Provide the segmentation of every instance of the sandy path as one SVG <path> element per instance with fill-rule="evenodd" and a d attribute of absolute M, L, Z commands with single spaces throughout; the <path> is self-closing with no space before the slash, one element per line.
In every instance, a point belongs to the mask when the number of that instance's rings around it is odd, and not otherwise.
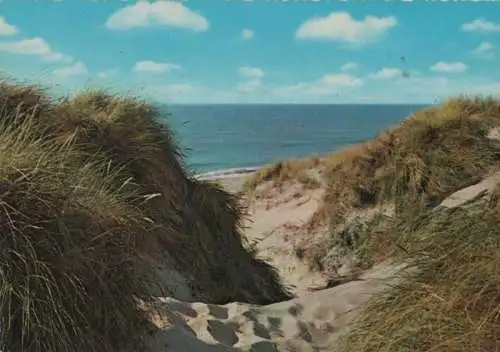
<path fill-rule="evenodd" d="M 311 272 L 307 264 L 298 259 L 294 250 L 294 243 L 297 236 L 296 229 L 308 221 L 317 208 L 323 193 L 322 189 L 310 190 L 303 190 L 300 186 L 294 185 L 274 194 L 269 198 L 254 199 L 249 207 L 249 220 L 246 224 L 245 234 L 248 241 L 255 246 L 259 257 L 264 259 L 276 268 L 283 279 L 285 285 L 291 288 L 295 295 L 300 296 L 307 293 L 311 289 L 327 285 L 327 280 L 320 272 Z M 249 175 L 227 178 L 217 180 L 229 191 L 235 193 L 240 192 L 244 183 Z"/>
<path fill-rule="evenodd" d="M 292 187 L 287 187 L 285 191 L 274 193 L 268 198 L 257 199 L 250 207 L 250 214 L 253 221 L 249 223 L 245 233 L 249 241 L 254 244 L 259 255 L 265 258 L 277 268 L 286 284 L 293 287 L 297 297 L 289 301 L 263 306 L 235 303 L 224 305 L 214 305 L 195 302 L 185 302 L 170 298 L 161 298 L 157 307 L 159 316 L 151 318 L 157 329 L 151 340 L 151 352 L 218 352 L 222 351 L 267 352 L 281 351 L 292 352 L 335 352 L 339 347 L 339 337 L 348 331 L 349 324 L 369 298 L 395 282 L 400 266 L 381 264 L 362 274 L 358 279 L 330 288 L 312 292 L 310 288 L 324 285 L 327 281 L 318 273 L 310 272 L 307 266 L 296 257 L 293 250 L 294 232 L 293 228 L 307 221 L 316 208 L 321 197 L 321 190 L 298 191 Z M 447 207 L 463 206 L 472 199 L 489 194 L 500 181 L 500 171 L 478 183 L 452 194 L 440 205 Z M 246 177 L 241 176 L 219 181 L 231 192 L 239 192 Z"/>
<path fill-rule="evenodd" d="M 250 213 L 253 220 L 245 232 L 249 241 L 255 245 L 259 257 L 265 259 L 277 269 L 284 281 L 284 284 L 291 288 L 296 295 L 300 296 L 308 292 L 309 288 L 325 286 L 328 280 L 320 273 L 310 271 L 308 265 L 297 257 L 294 250 L 294 244 L 298 234 L 295 230 L 308 221 L 316 209 L 322 194 L 322 190 L 308 191 L 302 196 L 268 209 L 265 201 L 256 201 L 250 209 Z"/>
<path fill-rule="evenodd" d="M 237 351 L 259 352 L 284 351 L 309 352 L 316 351 L 335 352 L 338 345 L 338 338 L 348 330 L 347 323 L 358 313 L 358 309 L 375 293 L 385 289 L 399 268 L 381 265 L 362 275 L 360 279 L 332 288 L 305 294 L 299 298 L 266 306 L 259 306 L 237 303 L 232 303 L 221 306 L 199 303 L 182 302 L 171 298 L 163 298 L 159 304 L 160 315 L 168 317 L 169 323 L 162 321 L 157 322 L 159 329 L 152 344 L 152 351 L 184 352 Z"/>
<path fill-rule="evenodd" d="M 186 302 L 167 297 L 159 299 L 157 306 L 158 316 L 151 318 L 157 329 L 151 340 L 151 352 L 216 352 L 223 351 L 268 352 L 280 351 L 293 352 L 335 352 L 338 347 L 338 338 L 348 330 L 348 322 L 357 314 L 358 310 L 373 294 L 386 288 L 388 283 L 393 281 L 398 268 L 390 265 L 380 265 L 365 273 L 358 279 L 335 287 L 321 290 L 309 290 L 325 286 L 327 280 L 319 273 L 309 271 L 308 266 L 297 258 L 293 249 L 294 236 L 298 234 L 293 230 L 308 220 L 315 210 L 322 195 L 321 190 L 298 190 L 288 186 L 285 190 L 273 195 L 269 198 L 258 199 L 250 205 L 250 214 L 253 221 L 249 222 L 245 233 L 248 239 L 256 248 L 259 256 L 265 258 L 277 268 L 286 285 L 292 287 L 297 297 L 289 301 L 263 306 L 244 304 L 235 302 L 225 305 L 215 305 L 196 302 Z M 244 176 L 221 181 L 233 193 L 238 192 L 245 179 Z"/>

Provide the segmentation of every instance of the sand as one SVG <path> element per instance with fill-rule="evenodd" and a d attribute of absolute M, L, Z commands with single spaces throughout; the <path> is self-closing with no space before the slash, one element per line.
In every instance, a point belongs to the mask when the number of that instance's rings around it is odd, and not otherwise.
<path fill-rule="evenodd" d="M 385 265 L 381 265 L 366 273 L 360 279 L 333 288 L 307 293 L 293 300 L 264 306 L 259 306 L 237 303 L 232 303 L 220 306 L 207 304 L 182 302 L 169 298 L 163 298 L 159 304 L 160 315 L 169 317 L 169 322 L 161 320 L 156 323 L 160 329 L 156 334 L 151 350 L 176 352 L 195 351 L 248 351 L 257 352 L 280 351 L 295 351 L 300 352 L 325 351 L 334 352 L 338 345 L 339 337 L 348 331 L 348 322 L 356 315 L 360 308 L 373 294 L 386 288 L 399 268 Z"/>
<path fill-rule="evenodd" d="M 314 212 L 322 195 L 322 189 L 305 190 L 296 185 L 288 185 L 280 191 L 271 188 L 258 191 L 252 201 L 248 203 L 250 216 L 245 233 L 250 243 L 257 249 L 258 255 L 266 259 L 277 268 L 284 281 L 297 296 L 292 300 L 264 306 L 251 305 L 234 302 L 226 305 L 216 305 L 176 300 L 172 298 L 161 298 L 157 303 L 159 315 L 152 319 L 157 329 L 151 340 L 151 351 L 158 352 L 236 351 L 269 352 L 273 351 L 304 352 L 314 351 L 335 352 L 339 347 L 339 338 L 348 331 L 350 322 L 372 295 L 383 290 L 396 281 L 403 266 L 397 266 L 387 263 L 376 266 L 356 279 L 331 288 L 326 288 L 326 279 L 319 273 L 310 271 L 307 265 L 299 260 L 293 250 L 294 236 L 300 227 Z M 453 194 L 440 205 L 450 207 L 462 206 L 471 200 L 489 194 L 500 181 L 500 173 L 496 173 L 482 181 Z M 218 179 L 230 192 L 239 193 L 247 176 L 240 176 Z"/>
<path fill-rule="evenodd" d="M 249 215 L 245 233 L 249 243 L 255 247 L 259 256 L 266 259 L 277 268 L 287 286 L 291 288 L 296 297 L 289 301 L 263 306 L 250 305 L 235 302 L 225 305 L 216 305 L 197 302 L 176 300 L 170 297 L 160 298 L 155 306 L 159 314 L 151 318 L 158 329 L 151 340 L 151 352 L 220 351 L 252 351 L 256 352 L 279 351 L 335 351 L 337 340 L 348 328 L 347 324 L 355 315 L 358 309 L 374 293 L 382 290 L 395 278 L 394 273 L 400 268 L 385 264 L 374 268 L 356 280 L 332 288 L 322 289 L 327 286 L 327 279 L 317 272 L 311 272 L 306 264 L 298 259 L 293 250 L 294 236 L 298 228 L 312 216 L 322 195 L 322 189 L 305 190 L 295 185 L 286 185 L 285 190 L 261 189 L 262 196 L 257 195 L 249 204 Z M 238 176 L 216 179 L 230 192 L 239 193 L 247 176 Z"/>

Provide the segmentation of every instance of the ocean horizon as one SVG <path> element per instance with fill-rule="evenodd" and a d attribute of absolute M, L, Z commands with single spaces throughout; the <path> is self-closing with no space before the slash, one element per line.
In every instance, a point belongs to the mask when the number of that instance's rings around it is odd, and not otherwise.
<path fill-rule="evenodd" d="M 285 159 L 315 155 L 324 156 L 338 149 L 374 138 L 380 132 L 406 118 L 416 111 L 429 106 L 421 104 L 201 104 L 183 105 L 179 104 L 164 107 L 168 114 L 164 122 L 170 126 L 185 157 L 186 164 L 195 174 L 218 175 L 225 175 L 251 172 L 260 167 Z"/>

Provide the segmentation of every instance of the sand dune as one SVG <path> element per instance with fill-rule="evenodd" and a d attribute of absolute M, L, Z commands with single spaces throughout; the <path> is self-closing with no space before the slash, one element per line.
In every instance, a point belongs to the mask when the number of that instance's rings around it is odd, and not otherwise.
<path fill-rule="evenodd" d="M 500 105 L 496 100 L 450 100 L 441 110 L 429 109 L 369 142 L 335 153 L 323 161 L 316 157 L 282 162 L 253 174 L 245 193 L 241 192 L 247 169 L 208 173 L 193 181 L 166 126 L 159 123 L 158 110 L 139 99 L 116 97 L 102 91 L 88 91 L 71 98 L 53 101 L 39 87 L 24 87 L 1 82 L 0 95 L 4 109 L 1 132 L 3 191 L 3 267 L 1 343 L 3 350 L 22 351 L 139 351 L 146 341 L 151 351 L 331 351 L 379 351 L 388 344 L 386 351 L 415 350 L 417 344 L 433 350 L 491 351 L 497 344 L 498 323 L 491 302 L 498 301 L 498 249 L 496 233 L 500 213 L 498 159 L 498 127 L 486 134 L 486 128 L 497 127 Z M 388 258 L 413 265 L 412 277 L 397 275 L 404 265 L 395 266 Z M 369 298 L 400 280 L 397 287 L 360 310 Z M 249 217 L 242 229 L 244 213 L 238 202 L 248 203 Z M 211 181 L 220 181 L 227 190 L 244 196 L 237 199 Z M 352 328 L 344 347 L 339 337 Z M 383 215 L 380 223 L 367 221 L 379 213 Z M 393 251 L 402 239 L 409 245 Z M 367 259 L 363 264 L 352 259 L 358 255 Z M 427 209 L 448 196 L 436 209 Z M 360 321 L 350 324 L 361 311 Z M 406 319 L 421 314 L 421 320 Z M 462 112 L 472 115 L 466 121 Z"/>
<path fill-rule="evenodd" d="M 166 297 L 159 299 L 155 307 L 159 313 L 152 319 L 157 329 L 151 340 L 151 351 L 158 352 L 220 352 L 224 351 L 265 352 L 281 351 L 292 352 L 334 352 L 339 350 L 340 337 L 348 331 L 349 325 L 365 302 L 374 294 L 380 292 L 396 281 L 405 266 L 387 263 L 378 265 L 362 274 L 359 278 L 337 286 L 318 290 L 313 288 L 326 284 L 326 279 L 321 274 L 310 271 L 306 264 L 301 262 L 293 252 L 292 239 L 287 237 L 290 233 L 287 229 L 299 226 L 311 216 L 321 195 L 321 190 L 300 192 L 301 196 L 293 196 L 293 191 L 282 192 L 278 198 L 258 199 L 250 206 L 251 222 L 248 226 L 246 234 L 261 256 L 277 267 L 286 284 L 292 287 L 297 298 L 288 301 L 262 306 L 238 303 L 215 305 L 196 302 L 185 302 Z M 500 182 L 500 173 L 496 173 L 483 181 L 452 194 L 441 205 L 451 207 L 462 206 L 471 200 L 488 193 Z M 245 178 L 232 178 L 228 183 L 232 191 L 238 192 Z"/>
<path fill-rule="evenodd" d="M 335 287 L 324 289 L 328 281 L 321 273 L 310 271 L 308 265 L 297 258 L 293 248 L 293 231 L 308 220 L 315 210 L 322 195 L 322 190 L 294 190 L 293 186 L 284 191 L 269 198 L 258 198 L 250 204 L 250 217 L 245 234 L 257 251 L 259 257 L 264 258 L 278 269 L 286 285 L 292 289 L 297 298 L 287 301 L 264 306 L 235 303 L 220 306 L 195 302 L 186 302 L 167 297 L 159 299 L 155 306 L 157 313 L 152 320 L 158 329 L 151 341 L 151 350 L 160 352 L 208 351 L 250 351 L 254 352 L 287 351 L 307 352 L 312 351 L 334 351 L 339 337 L 348 330 L 348 322 L 352 320 L 358 309 L 371 295 L 384 289 L 388 283 L 394 280 L 396 272 L 402 268 L 386 264 L 377 266 L 357 279 Z M 233 192 L 240 191 L 245 177 L 218 180 Z"/>

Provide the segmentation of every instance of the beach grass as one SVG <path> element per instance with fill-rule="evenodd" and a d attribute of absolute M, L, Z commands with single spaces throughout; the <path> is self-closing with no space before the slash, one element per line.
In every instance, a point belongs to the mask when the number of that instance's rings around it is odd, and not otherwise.
<path fill-rule="evenodd" d="M 320 169 L 323 162 L 322 158 L 315 156 L 285 160 L 262 168 L 253 173 L 245 182 L 243 187 L 246 192 L 253 192 L 261 184 L 265 182 L 271 182 L 274 187 L 281 187 L 286 181 L 297 181 L 309 188 L 313 188 L 321 186 L 318 179 L 309 173 L 312 170 Z"/>
<path fill-rule="evenodd" d="M 422 213 L 410 221 L 402 223 L 392 229 L 392 234 L 385 234 L 399 243 L 400 249 L 394 256 L 397 261 L 407 263 L 408 271 L 400 275 L 400 282 L 372 298 L 352 326 L 353 330 L 344 338 L 342 351 L 382 352 L 417 351 L 483 352 L 498 351 L 500 347 L 500 239 L 498 235 L 498 227 L 500 223 L 500 189 L 497 185 L 497 190 L 489 200 L 480 199 L 464 208 L 447 209 L 443 207 Z"/>
<path fill-rule="evenodd" d="M 38 139 L 29 123 L 20 123 L 14 130 L 4 124 L 0 128 L 0 227 L 1 235 L 0 290 L 0 349 L 4 351 L 66 351 L 71 350 L 100 351 L 112 351 L 125 346 L 140 346 L 146 321 L 142 312 L 137 309 L 136 296 L 147 286 L 148 269 L 139 263 L 136 242 L 139 236 L 147 235 L 149 226 L 140 210 L 129 205 L 138 195 L 132 186 L 127 186 L 117 171 L 98 158 L 82 163 L 77 160 L 82 156 L 69 144 L 61 144 L 49 139 Z"/>
<path fill-rule="evenodd" d="M 323 201 L 308 227 L 302 230 L 304 239 L 297 249 L 301 257 L 309 262 L 312 267 L 335 277 L 343 259 L 355 255 L 358 266 L 365 269 L 377 263 L 390 261 L 394 264 L 405 264 L 407 269 L 400 273 L 397 284 L 389 286 L 385 292 L 374 296 L 351 326 L 351 331 L 343 339 L 338 349 L 348 352 L 366 351 L 389 352 L 423 351 L 480 352 L 500 350 L 500 239 L 498 232 L 500 221 L 500 186 L 488 197 L 482 194 L 464 205 L 449 209 L 439 204 L 453 193 L 476 183 L 500 170 L 500 141 L 490 133 L 500 127 L 500 100 L 487 97 L 459 97 L 417 112 L 397 125 L 381 133 L 375 139 L 335 152 L 320 161 L 326 186 Z M 275 180 L 278 185 L 283 179 L 280 167 L 272 167 L 255 175 L 251 182 L 254 189 L 263 183 Z M 304 160 L 287 167 L 284 179 L 301 183 L 298 178 L 311 164 Z"/>
<path fill-rule="evenodd" d="M 86 91 L 72 98 L 52 99 L 43 88 L 2 81 L 0 85 L 0 190 L 0 222 L 2 237 L 0 272 L 0 343 L 3 351 L 116 351 L 123 347 L 139 350 L 146 334 L 147 321 L 137 302 L 152 299 L 150 287 L 160 280 L 152 268 L 153 262 L 178 271 L 185 279 L 194 299 L 210 303 L 224 303 L 235 301 L 264 304 L 291 298 L 274 269 L 245 247 L 241 234 L 241 222 L 245 213 L 233 196 L 213 184 L 196 180 L 183 164 L 182 156 L 165 121 L 164 113 L 147 102 L 137 98 L 111 95 L 103 91 Z M 160 282 L 167 290 L 172 283 Z"/>
<path fill-rule="evenodd" d="M 285 180 L 299 182 L 302 175 L 312 168 L 320 168 L 325 191 L 322 203 L 310 222 L 306 232 L 312 233 L 328 225 L 331 235 L 314 242 L 310 237 L 299 250 L 302 256 L 317 268 L 336 268 L 329 260 L 329 250 L 340 245 L 347 245 L 346 251 L 352 251 L 366 239 L 362 232 L 369 230 L 373 231 L 374 224 L 358 226 L 352 235 L 353 225 L 349 227 L 350 234 L 346 234 L 345 223 L 353 213 L 361 214 L 385 207 L 394 207 L 396 216 L 409 208 L 432 207 L 457 190 L 475 183 L 499 168 L 500 154 L 500 142 L 487 136 L 491 129 L 500 126 L 500 101 L 489 97 L 461 97 L 450 99 L 443 104 L 418 111 L 395 126 L 381 133 L 373 140 L 344 148 L 318 160 L 316 158 L 286 161 L 257 172 L 248 183 L 249 190 L 267 182 L 276 182 L 277 186 Z M 353 240 L 353 236 L 361 240 Z"/>
<path fill-rule="evenodd" d="M 233 196 L 215 184 L 196 180 L 183 163 L 182 154 L 173 139 L 173 135 L 166 124 L 159 122 L 166 118 L 158 108 L 138 99 L 114 96 L 102 91 L 90 91 L 59 103 L 57 109 L 57 134 L 72 139 L 90 155 L 99 153 L 112 162 L 124 166 L 123 172 L 137 183 L 145 196 L 151 196 L 143 208 L 158 227 L 155 238 L 151 243 L 156 248 L 164 248 L 170 255 L 171 262 L 176 270 L 185 275 L 191 283 L 196 298 L 210 303 L 223 303 L 238 301 L 261 304 L 279 301 L 291 297 L 280 285 L 278 276 L 272 267 L 253 258 L 244 245 L 241 233 L 241 221 L 244 216 L 244 210 Z M 263 277 L 258 280 L 247 280 L 256 276 L 254 269 L 256 263 Z"/>

